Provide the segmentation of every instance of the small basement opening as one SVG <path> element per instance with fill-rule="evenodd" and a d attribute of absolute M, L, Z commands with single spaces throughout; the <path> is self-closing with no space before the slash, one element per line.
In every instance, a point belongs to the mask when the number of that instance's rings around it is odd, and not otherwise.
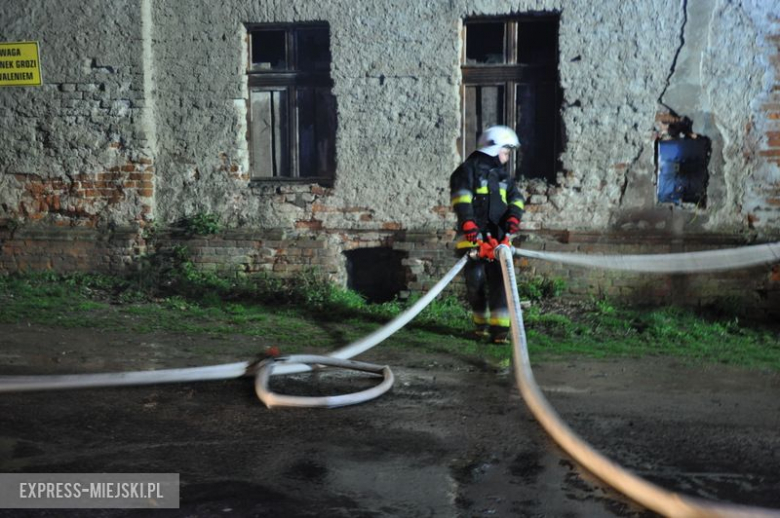
<path fill-rule="evenodd" d="M 406 289 L 406 274 L 402 262 L 406 256 L 405 252 L 396 251 L 386 247 L 377 247 L 373 248 L 363 248 L 345 252 L 347 276 L 347 287 L 363 296 L 370 303 L 380 303 L 392 301 L 398 297 L 400 293 Z"/>

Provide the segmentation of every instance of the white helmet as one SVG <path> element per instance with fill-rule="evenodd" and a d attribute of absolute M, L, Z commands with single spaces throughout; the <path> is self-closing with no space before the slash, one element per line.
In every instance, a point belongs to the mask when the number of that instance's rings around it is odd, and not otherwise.
<path fill-rule="evenodd" d="M 505 147 L 510 148 L 516 148 L 520 145 L 519 140 L 514 130 L 507 126 L 500 125 L 487 128 L 482 134 L 478 141 L 478 151 L 494 157 L 498 155 L 501 148 Z"/>

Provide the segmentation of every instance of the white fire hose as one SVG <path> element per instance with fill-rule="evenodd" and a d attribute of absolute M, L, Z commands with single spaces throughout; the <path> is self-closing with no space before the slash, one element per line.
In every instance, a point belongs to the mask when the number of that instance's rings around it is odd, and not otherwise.
<path fill-rule="evenodd" d="M 342 406 L 363 402 L 383 394 L 392 387 L 393 377 L 389 367 L 348 360 L 372 348 L 407 324 L 441 292 L 463 268 L 469 256 L 464 256 L 426 295 L 393 320 L 373 333 L 326 356 L 296 355 L 276 360 L 269 359 L 261 362 L 243 362 L 203 367 L 105 374 L 39 376 L 0 376 L 0 393 L 38 390 L 130 385 L 201 380 L 230 379 L 254 374 L 257 395 L 267 406 Z M 586 469 L 619 491 L 648 508 L 670 517 L 727 517 L 746 518 L 780 517 L 780 511 L 727 504 L 718 504 L 669 492 L 629 472 L 602 455 L 575 434 L 560 418 L 544 397 L 534 378 L 530 365 L 512 257 L 512 248 L 500 244 L 495 250 L 496 258 L 500 261 L 510 310 L 515 374 L 518 387 L 528 407 L 546 431 L 562 448 Z M 780 261 L 780 242 L 736 249 L 674 254 L 638 256 L 594 256 L 515 250 L 516 255 L 582 266 L 648 272 L 679 273 L 721 270 L 752 266 Z M 319 397 L 286 396 L 273 393 L 268 388 L 268 379 L 273 375 L 307 372 L 319 365 L 335 366 L 383 375 L 384 379 L 379 385 L 353 394 Z"/>
<path fill-rule="evenodd" d="M 587 470 L 617 490 L 646 507 L 665 516 L 685 518 L 712 517 L 756 518 L 763 517 L 780 517 L 780 511 L 728 504 L 719 504 L 670 492 L 653 484 L 623 468 L 598 452 L 571 430 L 547 401 L 536 382 L 531 368 L 522 316 L 522 311 L 515 276 L 512 249 L 505 245 L 498 245 L 495 254 L 501 265 L 508 304 L 510 311 L 515 377 L 520 392 L 527 406 L 545 430 L 558 444 L 565 451 Z"/>
<path fill-rule="evenodd" d="M 205 380 L 221 380 L 257 375 L 260 367 L 271 361 L 270 359 L 263 362 L 242 362 L 200 367 L 112 373 L 68 375 L 0 376 L 0 393 L 45 390 L 137 385 Z M 347 360 L 367 351 L 383 341 L 403 327 L 415 317 L 446 287 L 465 265 L 468 259 L 464 256 L 422 297 L 413 305 L 384 326 L 370 334 L 348 345 L 329 354 L 328 358 Z M 300 355 L 286 358 L 280 358 L 271 369 L 273 375 L 292 374 L 314 370 L 313 364 L 324 365 L 324 361 L 302 362 Z M 366 370 L 342 363 L 339 367 Z M 355 398 L 354 403 L 363 402 L 363 398 Z M 340 401 L 339 407 L 345 404 L 354 404 Z M 383 368 L 376 366 L 381 373 Z M 309 406 L 307 401 L 303 406 Z"/>
<path fill-rule="evenodd" d="M 515 248 L 514 253 L 520 256 L 585 267 L 638 272 L 663 273 L 699 273 L 741 268 L 776 262 L 780 263 L 780 242 L 747 246 L 738 248 L 684 253 L 636 255 L 601 255 L 546 252 Z"/>

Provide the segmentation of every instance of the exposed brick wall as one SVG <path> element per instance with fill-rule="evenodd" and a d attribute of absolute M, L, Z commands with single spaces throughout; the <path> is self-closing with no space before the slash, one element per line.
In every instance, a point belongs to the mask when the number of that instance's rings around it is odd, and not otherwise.
<path fill-rule="evenodd" d="M 55 271 L 61 273 L 91 272 L 108 274 L 127 271 L 145 251 L 145 244 L 136 231 L 128 230 L 99 232 L 89 228 L 76 228 L 38 227 L 40 228 L 0 229 L 0 273 Z"/>
<path fill-rule="evenodd" d="M 158 250 L 164 253 L 177 246 L 187 247 L 191 261 L 202 271 L 209 271 L 224 275 L 250 275 L 260 272 L 268 272 L 281 277 L 292 277 L 308 269 L 315 269 L 335 279 L 338 273 L 335 267 L 338 261 L 339 251 L 330 245 L 327 236 L 275 230 L 263 231 L 228 230 L 218 235 L 190 237 L 173 234 L 164 234 L 158 237 Z"/>
<path fill-rule="evenodd" d="M 408 288 L 409 292 L 426 292 L 449 270 L 456 261 L 454 250 L 454 231 L 430 231 L 410 232 L 399 233 L 393 245 L 393 249 L 406 252 L 407 258 L 403 260 L 402 264 L 407 270 Z"/>
<path fill-rule="evenodd" d="M 130 200 L 137 204 L 138 209 L 133 219 L 142 223 L 153 210 L 154 184 L 154 168 L 150 159 L 141 158 L 135 162 L 127 161 L 124 165 L 111 167 L 106 171 L 93 174 L 81 173 L 64 177 L 44 178 L 34 174 L 15 174 L 14 178 L 22 189 L 17 207 L 3 207 L 5 212 L 32 222 L 43 220 L 54 226 L 61 227 L 77 226 L 94 227 L 105 220 L 106 212 L 111 210 L 116 206 Z"/>
<path fill-rule="evenodd" d="M 761 107 L 762 111 L 768 121 L 766 133 L 766 144 L 765 148 L 759 151 L 759 155 L 767 162 L 780 166 L 780 19 L 776 20 L 777 33 L 767 37 L 767 41 L 772 45 L 772 53 L 769 57 L 769 62 L 774 72 L 774 82 L 772 86 L 771 92 L 765 102 Z M 780 206 L 780 199 L 775 199 L 775 205 Z"/>
<path fill-rule="evenodd" d="M 766 146 L 758 153 L 768 164 L 772 164 L 776 169 L 780 171 L 780 17 L 775 17 L 774 22 L 775 34 L 766 37 L 772 46 L 773 53 L 768 57 L 774 73 L 774 80 L 771 91 L 766 103 L 762 105 L 762 112 L 766 117 Z M 780 180 L 765 187 L 766 205 L 780 211 Z"/>
<path fill-rule="evenodd" d="M 187 236 L 173 232 L 158 232 L 154 244 L 144 241 L 141 230 L 100 231 L 87 228 L 51 228 L 0 229 L 0 273 L 24 271 L 95 272 L 120 274 L 136 268 L 143 255 L 155 251 L 170 253 L 174 247 L 186 247 L 191 261 L 201 270 L 227 276 L 246 275 L 268 272 L 281 277 L 293 277 L 306 270 L 316 270 L 335 282 L 346 286 L 346 261 L 343 252 L 360 248 L 387 247 L 406 254 L 402 261 L 408 289 L 403 295 L 428 291 L 456 262 L 453 231 L 434 230 L 387 232 L 314 232 L 289 230 L 228 230 L 213 236 Z M 567 286 L 567 295 L 575 297 L 602 297 L 642 304 L 666 303 L 693 306 L 725 304 L 755 316 L 780 315 L 780 264 L 760 266 L 742 270 L 694 275 L 655 275 L 582 268 L 536 260 L 516 259 L 519 274 L 563 279 Z M 745 240 L 736 236 L 704 234 L 679 237 L 659 234 L 574 232 L 539 232 L 524 236 L 515 243 L 528 249 L 593 254 L 628 254 L 673 253 L 736 247 L 747 244 Z M 454 292 L 463 289 L 460 275 L 449 289 Z"/>
<path fill-rule="evenodd" d="M 769 90 L 760 97 L 760 107 L 756 112 L 755 124 L 746 128 L 746 132 L 757 131 L 759 144 L 756 159 L 757 163 L 756 171 L 750 181 L 753 193 L 748 202 L 748 221 L 751 228 L 777 228 L 777 223 L 780 219 L 780 15 L 774 13 L 769 15 L 767 27 L 768 34 L 764 36 L 767 49 L 767 75 L 772 83 Z"/>

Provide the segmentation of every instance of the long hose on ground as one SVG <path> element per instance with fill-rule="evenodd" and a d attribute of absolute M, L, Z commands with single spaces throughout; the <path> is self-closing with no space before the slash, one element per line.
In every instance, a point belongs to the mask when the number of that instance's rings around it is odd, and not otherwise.
<path fill-rule="evenodd" d="M 221 380 L 256 375 L 261 362 L 240 362 L 200 367 L 110 373 L 66 375 L 0 376 L 0 393 L 28 391 L 138 385 L 205 380 Z M 348 360 L 374 347 L 402 328 L 422 311 L 454 278 L 466 264 L 468 258 L 464 256 L 422 297 L 414 304 L 388 323 L 370 334 L 327 355 L 332 358 Z M 313 370 L 315 365 L 291 361 L 283 357 L 273 369 L 273 375 L 293 374 Z"/>
<path fill-rule="evenodd" d="M 508 246 L 499 244 L 494 254 L 501 264 L 508 305 L 510 311 L 515 377 L 520 392 L 527 406 L 545 430 L 561 447 L 582 466 L 612 487 L 646 507 L 667 516 L 684 518 L 714 517 L 752 518 L 767 517 L 780 517 L 780 511 L 751 507 L 712 503 L 699 499 L 676 494 L 659 487 L 628 471 L 601 454 L 578 436 L 559 416 L 546 399 L 536 382 L 531 368 L 514 268 L 512 249 Z"/>
<path fill-rule="evenodd" d="M 469 256 L 464 256 L 423 298 L 392 321 L 368 336 L 332 353 L 327 357 L 293 356 L 278 366 L 268 362 L 243 362 L 205 367 L 107 374 L 48 376 L 0 376 L 0 392 L 87 387 L 129 385 L 211 379 L 227 379 L 255 374 L 258 396 L 272 406 L 286 404 L 294 406 L 341 406 L 363 401 L 385 392 L 392 384 L 392 374 L 388 368 L 346 360 L 375 346 L 405 325 L 436 297 L 464 266 Z M 531 369 L 516 282 L 511 247 L 501 244 L 493 252 L 501 264 L 511 316 L 515 375 L 518 387 L 528 407 L 549 435 L 582 466 L 619 491 L 650 509 L 672 517 L 731 517 L 746 518 L 780 517 L 780 511 L 752 507 L 718 504 L 669 492 L 629 472 L 596 451 L 572 431 L 560 418 L 544 397 L 535 380 Z M 521 250 L 518 255 L 584 266 L 670 273 L 726 269 L 775 262 L 780 258 L 780 242 L 769 245 L 759 245 L 741 250 L 723 250 L 663 256 L 607 256 L 579 259 L 572 254 L 559 254 Z M 380 385 L 359 393 L 330 398 L 304 398 L 274 395 L 267 388 L 268 377 L 274 374 L 289 374 L 311 370 L 319 362 L 378 374 L 381 370 L 385 378 Z"/>

